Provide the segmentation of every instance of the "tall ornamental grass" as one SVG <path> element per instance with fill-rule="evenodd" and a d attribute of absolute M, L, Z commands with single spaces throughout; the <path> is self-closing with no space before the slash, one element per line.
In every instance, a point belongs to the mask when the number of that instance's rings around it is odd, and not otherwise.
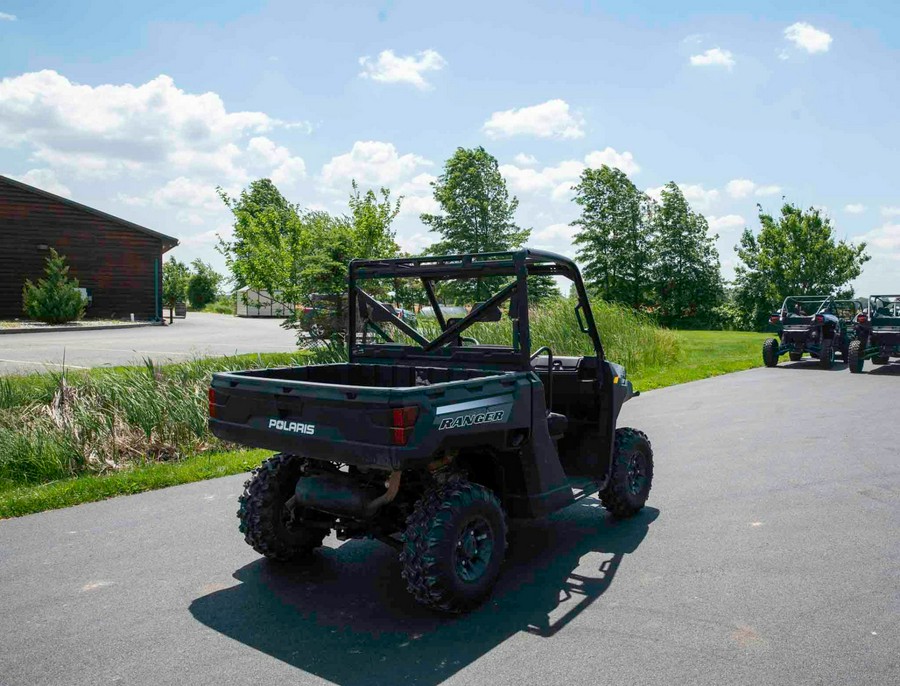
<path fill-rule="evenodd" d="M 149 361 L 140 367 L 70 373 L 52 373 L 0 378 L 0 485 L 41 483 L 86 473 L 102 473 L 152 461 L 173 460 L 223 446 L 207 430 L 207 390 L 212 372 L 219 371 L 308 363 L 309 354 L 301 352 L 295 355 L 246 356 L 206 359 L 168 366 L 157 366 Z"/>

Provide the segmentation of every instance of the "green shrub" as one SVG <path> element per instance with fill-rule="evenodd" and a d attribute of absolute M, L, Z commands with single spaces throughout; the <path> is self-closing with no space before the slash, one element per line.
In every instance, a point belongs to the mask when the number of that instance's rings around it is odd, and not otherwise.
<path fill-rule="evenodd" d="M 50 324 L 59 324 L 80 319 L 84 316 L 85 302 L 78 289 L 78 280 L 68 278 L 69 268 L 66 264 L 64 257 L 51 248 L 45 266 L 45 278 L 39 279 L 36 285 L 29 280 L 25 281 L 23 292 L 24 311 L 27 317 Z"/>

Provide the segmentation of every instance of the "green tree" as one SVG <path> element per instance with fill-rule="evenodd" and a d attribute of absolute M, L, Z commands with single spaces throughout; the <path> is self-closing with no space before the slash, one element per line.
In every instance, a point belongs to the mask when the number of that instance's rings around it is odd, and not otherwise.
<path fill-rule="evenodd" d="M 575 202 L 581 209 L 581 215 L 570 224 L 578 229 L 573 242 L 578 246 L 578 258 L 585 265 L 584 276 L 591 290 L 605 300 L 623 303 L 635 308 L 643 307 L 648 301 L 648 276 L 653 263 L 653 245 L 651 233 L 651 201 L 618 169 L 603 165 L 599 169 L 585 168 L 575 188 Z"/>
<path fill-rule="evenodd" d="M 170 308 L 170 323 L 173 322 L 175 305 L 180 302 L 184 302 L 186 298 L 190 274 L 188 267 L 171 256 L 165 263 L 163 267 L 163 284 L 162 299 L 165 306 Z"/>
<path fill-rule="evenodd" d="M 673 181 L 663 188 L 661 200 L 652 215 L 654 260 L 651 275 L 653 301 L 660 322 L 667 326 L 696 327 L 709 327 L 715 321 L 715 308 L 721 304 L 723 292 L 719 258 L 715 243 L 718 236 L 710 236 L 707 220 L 703 215 L 693 211 L 679 188 Z"/>
<path fill-rule="evenodd" d="M 37 284 L 33 284 L 30 280 L 26 280 L 23 289 L 23 303 L 26 317 L 51 324 L 59 324 L 80 319 L 84 316 L 85 302 L 78 288 L 78 281 L 68 276 L 69 268 L 64 257 L 51 248 L 45 267 L 45 277 L 38 280 Z"/>
<path fill-rule="evenodd" d="M 235 282 L 266 292 L 282 302 L 293 304 L 320 304 L 313 296 L 328 296 L 330 331 L 334 331 L 345 318 L 348 265 L 353 258 L 388 258 L 398 254 L 391 223 L 398 213 L 400 200 L 392 202 L 388 188 L 362 194 L 354 181 L 349 201 L 350 216 L 334 216 L 322 211 L 308 211 L 288 202 L 267 178 L 250 183 L 238 198 L 232 198 L 220 190 L 220 195 L 234 216 L 233 234 L 230 240 L 220 239 L 218 248 L 225 258 Z M 291 316 L 283 323 L 288 327 L 308 324 L 308 320 Z"/>
<path fill-rule="evenodd" d="M 208 304 L 214 301 L 219 294 L 219 288 L 223 280 L 223 276 L 217 273 L 210 265 L 203 262 L 198 258 L 192 262 L 193 272 L 189 277 L 187 289 L 187 296 L 192 306 L 197 309 L 202 309 Z"/>
<path fill-rule="evenodd" d="M 843 240 L 837 241 L 830 220 L 813 207 L 805 211 L 786 202 L 777 218 L 765 213 L 759 205 L 760 232 L 756 235 L 746 228 L 736 249 L 740 262 L 736 268 L 735 300 L 748 326 L 755 328 L 762 328 L 771 312 L 789 295 L 807 295 L 834 294 L 843 297 L 852 297 L 853 291 L 849 283 L 861 274 L 862 267 L 870 258 L 866 251 L 866 243 L 854 245 Z"/>
<path fill-rule="evenodd" d="M 458 148 L 445 164 L 442 174 L 433 184 L 435 198 L 443 214 L 421 214 L 421 221 L 441 236 L 441 240 L 428 250 L 433 254 L 453 254 L 504 251 L 522 247 L 530 236 L 530 229 L 522 229 L 516 224 L 514 216 L 518 205 L 518 198 L 510 196 L 496 159 L 480 146 L 472 149 Z M 443 284 L 441 291 L 442 296 L 455 298 L 462 302 L 472 302 L 486 299 L 496 287 L 496 278 Z"/>

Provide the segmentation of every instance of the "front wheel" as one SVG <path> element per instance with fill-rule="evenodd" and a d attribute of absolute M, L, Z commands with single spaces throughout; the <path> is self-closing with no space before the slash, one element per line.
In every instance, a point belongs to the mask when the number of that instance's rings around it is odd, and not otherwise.
<path fill-rule="evenodd" d="M 637 514 L 645 504 L 652 486 L 653 470 L 653 454 L 651 445 L 646 435 L 642 432 L 632 428 L 620 428 L 615 431 L 615 447 L 607 485 L 599 494 L 601 502 L 606 509 L 616 517 L 623 518 Z"/>
<path fill-rule="evenodd" d="M 259 553 L 273 560 L 286 561 L 307 555 L 320 546 L 328 532 L 328 528 L 313 528 L 296 523 L 296 512 L 287 507 L 288 500 L 294 495 L 297 482 L 303 476 L 304 459 L 293 455 L 277 454 L 264 462 L 252 472 L 249 480 L 245 482 L 243 492 L 239 499 L 239 508 L 237 515 L 240 521 L 239 529 L 245 535 L 245 541 Z"/>
<path fill-rule="evenodd" d="M 864 362 L 862 341 L 858 340 L 854 340 L 849 343 L 847 362 L 850 372 L 855 374 L 862 373 Z"/>
<path fill-rule="evenodd" d="M 777 340 L 773 338 L 769 338 L 763 343 L 762 354 L 763 360 L 766 367 L 776 367 L 778 363 L 778 356 L 779 344 Z"/>
<path fill-rule="evenodd" d="M 448 613 L 461 613 L 477 607 L 489 596 L 498 577 L 506 550 L 506 524 L 504 512 L 496 496 L 486 487 L 457 478 L 428 490 L 417 503 L 407 522 L 400 558 L 408 590 L 420 604 Z"/>

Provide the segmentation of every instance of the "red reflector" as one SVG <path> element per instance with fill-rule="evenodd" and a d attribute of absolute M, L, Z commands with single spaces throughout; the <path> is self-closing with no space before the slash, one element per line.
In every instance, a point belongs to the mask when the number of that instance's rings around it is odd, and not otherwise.
<path fill-rule="evenodd" d="M 780 317 L 777 315 L 772 315 L 774 316 L 770 316 L 770 323 L 777 323 L 780 321 Z"/>
<path fill-rule="evenodd" d="M 415 405 L 410 407 L 398 408 L 394 408 L 392 412 L 392 426 L 395 428 L 405 428 L 412 427 L 415 423 L 418 413 L 419 408 Z"/>
<path fill-rule="evenodd" d="M 405 446 L 407 443 L 418 415 L 419 410 L 418 406 L 412 406 L 400 408 L 392 408 L 391 444 Z"/>
<path fill-rule="evenodd" d="M 818 323 L 824 322 L 824 318 L 825 319 L 823 315 L 816 315 L 815 320 Z"/>
<path fill-rule="evenodd" d="M 866 323 L 867 321 L 867 315 L 865 314 L 859 314 L 857 317 L 857 321 L 860 323 Z"/>
<path fill-rule="evenodd" d="M 212 418 L 216 418 L 216 394 L 214 389 L 210 387 L 208 390 L 208 394 L 209 416 Z"/>

